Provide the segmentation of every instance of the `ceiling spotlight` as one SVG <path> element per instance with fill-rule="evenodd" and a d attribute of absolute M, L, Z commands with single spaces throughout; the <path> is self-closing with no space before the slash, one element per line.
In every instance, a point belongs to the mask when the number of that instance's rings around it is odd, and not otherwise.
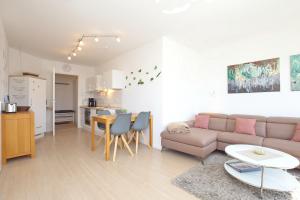
<path fill-rule="evenodd" d="M 81 46 L 85 45 L 84 44 L 84 43 L 81 39 L 79 42 L 80 47 Z"/>
<path fill-rule="evenodd" d="M 82 47 L 78 46 L 77 49 L 79 51 L 83 50 L 82 49 Z"/>
<path fill-rule="evenodd" d="M 72 59 L 71 56 L 68 56 L 68 60 L 71 60 Z"/>
<path fill-rule="evenodd" d="M 99 38 L 97 37 L 95 37 L 94 40 L 95 42 L 99 42 Z"/>
<path fill-rule="evenodd" d="M 76 52 L 74 52 L 71 54 L 75 57 L 77 55 Z"/>
<path fill-rule="evenodd" d="M 116 37 L 116 41 L 119 42 L 121 42 L 121 38 L 120 37 Z"/>

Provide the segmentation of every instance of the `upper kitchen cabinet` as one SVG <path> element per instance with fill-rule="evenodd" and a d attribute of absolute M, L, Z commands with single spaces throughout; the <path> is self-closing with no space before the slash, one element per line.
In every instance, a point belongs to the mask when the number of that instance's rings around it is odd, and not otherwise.
<path fill-rule="evenodd" d="M 91 92 L 96 91 L 100 91 L 104 89 L 103 80 L 101 75 L 98 75 L 91 77 L 87 79 L 87 91 Z"/>
<path fill-rule="evenodd" d="M 104 72 L 102 77 L 103 79 L 102 84 L 103 82 L 103 87 L 107 89 L 123 89 L 125 85 L 125 77 L 123 72 L 119 70 L 110 70 L 105 72 Z"/>

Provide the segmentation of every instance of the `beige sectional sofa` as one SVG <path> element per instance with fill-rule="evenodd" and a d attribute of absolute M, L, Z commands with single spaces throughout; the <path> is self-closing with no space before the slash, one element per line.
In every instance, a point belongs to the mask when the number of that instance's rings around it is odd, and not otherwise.
<path fill-rule="evenodd" d="M 290 154 L 296 157 L 300 160 L 300 142 L 295 142 L 291 140 L 294 134 L 296 125 L 300 122 L 300 118 L 282 117 L 269 117 L 249 115 L 228 115 L 222 114 L 200 113 L 201 114 L 206 114 L 210 115 L 209 127 L 208 129 L 194 128 L 193 125 L 194 121 L 189 121 L 188 123 L 191 128 L 191 133 L 187 134 L 171 134 L 167 131 L 162 132 L 161 137 L 161 141 L 162 147 L 190 154 L 201 158 L 202 159 L 206 158 L 209 154 L 216 150 L 224 150 L 227 145 L 234 144 L 249 144 L 268 147 L 275 149 L 277 149 Z M 236 133 L 234 132 L 235 128 L 235 120 L 237 117 L 242 118 L 247 118 L 256 119 L 256 136 Z"/>

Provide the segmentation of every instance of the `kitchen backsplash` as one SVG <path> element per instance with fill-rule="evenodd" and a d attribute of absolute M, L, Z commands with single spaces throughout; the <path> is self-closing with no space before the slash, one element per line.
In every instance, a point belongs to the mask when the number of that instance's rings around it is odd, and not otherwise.
<path fill-rule="evenodd" d="M 121 107 L 122 103 L 122 91 L 120 90 L 110 90 L 104 94 L 104 92 L 100 93 L 96 93 L 95 97 L 97 101 L 97 105 L 109 105 L 117 107 Z"/>

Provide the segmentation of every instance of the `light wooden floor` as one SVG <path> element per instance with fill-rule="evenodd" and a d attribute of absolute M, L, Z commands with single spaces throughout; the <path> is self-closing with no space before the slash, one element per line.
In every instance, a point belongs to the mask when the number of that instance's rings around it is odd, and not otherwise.
<path fill-rule="evenodd" d="M 172 200 L 195 200 L 195 197 L 176 187 L 171 184 L 171 180 L 178 175 L 192 167 L 198 163 L 197 159 L 189 156 L 169 151 L 161 152 L 157 150 L 149 150 L 143 145 L 139 150 L 139 154 L 131 158 L 125 150 L 118 149 L 117 158 L 115 164 L 111 161 L 107 162 L 104 161 L 103 147 L 103 142 L 94 153 L 90 151 L 90 143 L 89 134 L 79 129 L 64 125 L 57 129 L 57 136 L 54 138 L 50 134 L 37 141 L 37 156 L 34 160 L 27 157 L 10 160 L 8 164 L 4 165 L 0 177 L 0 200 L 7 200 L 82 200 L 127 200 L 157 200 L 161 199 Z"/>

